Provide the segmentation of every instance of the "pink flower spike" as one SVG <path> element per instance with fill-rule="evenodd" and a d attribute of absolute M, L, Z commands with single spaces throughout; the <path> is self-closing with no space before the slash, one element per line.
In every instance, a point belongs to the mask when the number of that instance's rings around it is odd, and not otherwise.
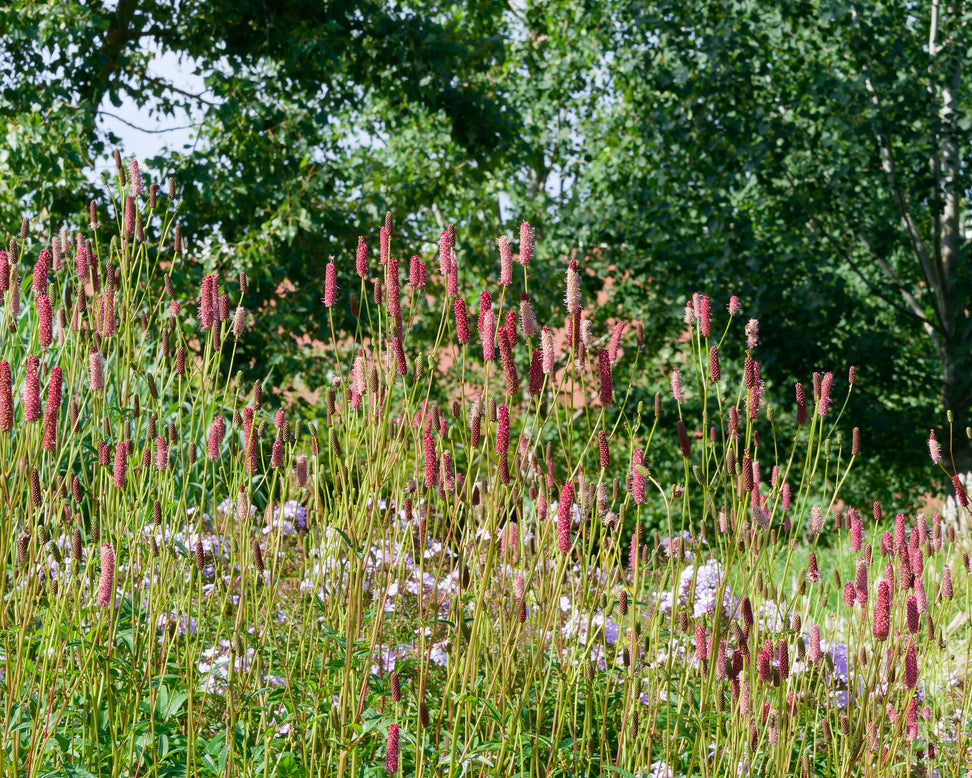
<path fill-rule="evenodd" d="M 360 278 L 366 278 L 368 274 L 368 265 L 367 261 L 368 255 L 368 249 L 363 236 L 359 236 L 359 241 L 356 253 L 356 271 Z"/>
<path fill-rule="evenodd" d="M 798 426 L 801 426 L 807 422 L 807 406 L 805 388 L 801 383 L 797 383 L 795 387 L 797 410 L 796 422 Z"/>
<path fill-rule="evenodd" d="M 99 607 L 106 607 L 110 604 L 114 590 L 115 556 L 114 550 L 112 544 L 106 542 L 101 544 L 101 552 L 100 557 L 101 565 L 101 569 L 98 592 L 97 603 Z"/>
<path fill-rule="evenodd" d="M 887 640 L 890 633 L 890 608 L 891 592 L 890 587 L 887 581 L 882 579 L 878 585 L 877 599 L 874 610 L 874 616 L 873 633 L 876 640 L 883 641 Z"/>
<path fill-rule="evenodd" d="M 30 355 L 27 359 L 27 373 L 22 394 L 24 421 L 28 423 L 32 423 L 41 420 L 40 381 L 38 373 L 41 359 L 36 355 Z"/>
<path fill-rule="evenodd" d="M 4 360 L 0 362 L 0 431 L 5 432 L 11 432 L 13 428 L 13 410 L 12 387 L 12 378 L 10 366 L 8 361 Z"/>
<path fill-rule="evenodd" d="M 405 376 L 408 370 L 408 366 L 404 351 L 402 339 L 400 335 L 395 335 L 393 342 L 393 347 L 395 358 L 396 368 L 398 375 Z"/>
<path fill-rule="evenodd" d="M 133 195 L 139 196 L 144 192 L 143 180 L 137 159 L 133 158 L 130 162 L 129 169 L 129 185 Z"/>
<path fill-rule="evenodd" d="M 41 348 L 46 351 L 53 341 L 53 320 L 51 302 L 46 294 L 40 294 L 35 300 L 35 306 L 38 318 L 38 338 Z"/>
<path fill-rule="evenodd" d="M 394 321 L 400 321 L 401 317 L 401 299 L 400 288 L 399 267 L 398 260 L 394 258 L 389 258 L 386 264 L 386 304 L 388 312 Z"/>
<path fill-rule="evenodd" d="M 600 383 L 599 398 L 602 405 L 606 407 L 613 403 L 613 381 L 609 354 L 606 349 L 600 349 L 598 353 L 598 363 Z"/>
<path fill-rule="evenodd" d="M 745 328 L 746 341 L 746 345 L 749 350 L 757 347 L 758 343 L 759 330 L 758 327 L 759 323 L 757 319 L 753 318 L 748 321 L 748 322 Z"/>
<path fill-rule="evenodd" d="M 496 448 L 497 454 L 502 456 L 508 452 L 510 431 L 510 421 L 509 410 L 506 405 L 500 405 L 497 409 L 497 425 Z"/>
<path fill-rule="evenodd" d="M 509 286 L 512 282 L 512 251 L 509 242 L 508 236 L 501 236 L 498 240 L 498 245 L 500 257 L 500 276 L 499 283 L 503 286 Z"/>
<path fill-rule="evenodd" d="M 827 372 L 822 378 L 821 382 L 820 395 L 818 403 L 817 415 L 822 418 L 828 411 L 831 404 L 830 392 L 833 380 L 833 373 Z"/>
<path fill-rule="evenodd" d="M 76 245 L 75 268 L 78 279 L 83 280 L 87 280 L 89 272 L 89 265 L 87 253 L 82 235 L 79 232 L 76 238 Z"/>
<path fill-rule="evenodd" d="M 542 367 L 544 375 L 548 375 L 554 372 L 555 364 L 555 355 L 553 334 L 549 327 L 544 326 L 541 333 Z"/>
<path fill-rule="evenodd" d="M 447 296 L 451 298 L 456 298 L 459 294 L 458 269 L 456 260 L 453 257 L 450 261 L 446 278 L 447 282 Z"/>
<path fill-rule="evenodd" d="M 854 583 L 848 580 L 844 585 L 843 598 L 844 604 L 849 607 L 852 607 L 855 603 L 856 595 L 856 591 Z"/>
<path fill-rule="evenodd" d="M 44 414 L 42 448 L 49 453 L 57 450 L 57 437 L 58 415 L 60 411 L 63 374 L 60 366 L 55 366 L 51 371 L 48 385 L 47 400 Z"/>
<path fill-rule="evenodd" d="M 909 634 L 917 634 L 920 627 L 920 616 L 918 606 L 917 596 L 912 594 L 908 596 L 906 607 L 906 622 Z"/>
<path fill-rule="evenodd" d="M 488 289 L 484 289 L 480 295 L 480 303 L 479 307 L 477 329 L 481 333 L 484 327 L 484 323 L 487 311 L 491 311 L 491 295 Z"/>
<path fill-rule="evenodd" d="M 214 419 L 209 428 L 207 440 L 207 455 L 209 459 L 214 460 L 220 458 L 220 448 L 225 432 L 225 423 L 222 417 L 219 416 Z"/>
<path fill-rule="evenodd" d="M 567 481 L 562 488 L 558 508 L 557 526 L 558 544 L 558 550 L 563 554 L 569 553 L 572 544 L 571 529 L 571 510 L 574 494 L 574 486 L 571 481 Z"/>
<path fill-rule="evenodd" d="M 502 364 L 506 380 L 506 390 L 508 395 L 513 396 L 519 394 L 519 381 L 517 371 L 513 359 L 508 327 L 504 326 L 500 326 L 498 333 L 498 337 Z"/>
<path fill-rule="evenodd" d="M 450 237 L 447 231 L 440 232 L 439 245 L 439 254 L 440 272 L 444 277 L 448 274 L 452 251 Z"/>
<path fill-rule="evenodd" d="M 957 500 L 962 508 L 969 508 L 969 499 L 964 487 L 962 484 L 958 474 L 952 476 L 953 487 L 955 491 Z"/>
<path fill-rule="evenodd" d="M 906 714 L 906 741 L 913 742 L 918 738 L 918 708 L 919 702 L 917 698 L 912 698 L 909 703 Z"/>
<path fill-rule="evenodd" d="M 51 255 L 49 250 L 45 248 L 41 251 L 33 269 L 31 283 L 34 295 L 46 294 L 48 283 L 48 275 L 51 264 Z M 0 266 L 0 275 L 3 275 L 3 268 Z M 0 279 L 0 284 L 2 284 L 2 279 Z"/>
<path fill-rule="evenodd" d="M 457 338 L 459 343 L 464 345 L 468 343 L 470 339 L 470 334 L 467 309 L 465 300 L 458 296 L 454 304 Z"/>
<path fill-rule="evenodd" d="M 130 195 L 125 197 L 124 212 L 124 225 L 123 225 L 125 237 L 130 240 L 134 237 L 135 229 L 135 203 L 134 198 Z"/>
<path fill-rule="evenodd" d="M 484 363 L 495 359 L 495 336 L 496 332 L 495 317 L 491 310 L 487 310 L 483 318 L 483 325 L 480 331 L 483 359 Z"/>
<path fill-rule="evenodd" d="M 695 630 L 695 638 L 696 658 L 701 669 L 705 671 L 707 667 L 708 651 L 705 629 L 702 624 L 697 624 Z"/>
<path fill-rule="evenodd" d="M 808 652 L 808 655 L 811 661 L 816 664 L 821 660 L 822 656 L 820 633 L 819 625 L 812 625 L 810 628 L 810 644 Z"/>
<path fill-rule="evenodd" d="M 678 368 L 674 368 L 670 376 L 670 383 L 673 397 L 677 403 L 682 403 L 684 400 L 684 391 L 682 383 L 680 369 Z"/>
<path fill-rule="evenodd" d="M 393 723 L 389 726 L 386 744 L 386 770 L 389 774 L 393 775 L 398 772 L 399 762 L 399 726 Z"/>
<path fill-rule="evenodd" d="M 698 301 L 698 318 L 700 326 L 700 331 L 703 337 L 709 337 L 711 330 L 711 310 L 709 297 L 701 294 Z"/>
<path fill-rule="evenodd" d="M 157 435 L 156 440 L 156 446 L 155 461 L 156 469 L 161 472 L 166 470 L 168 463 L 168 450 L 166 438 Z"/>
<path fill-rule="evenodd" d="M 437 457 L 436 453 L 434 436 L 429 432 L 426 432 L 423 437 L 423 446 L 425 465 L 425 487 L 432 488 L 438 485 Z"/>
<path fill-rule="evenodd" d="M 336 274 L 336 269 L 333 261 L 327 263 L 325 270 L 324 297 L 323 300 L 325 306 L 329 308 L 334 306 L 336 302 L 337 291 Z"/>
<path fill-rule="evenodd" d="M 115 488 L 124 490 L 127 465 L 127 445 L 125 441 L 119 441 L 116 445 L 113 473 L 113 484 Z"/>
<path fill-rule="evenodd" d="M 572 315 L 579 311 L 581 307 L 581 298 L 578 265 L 577 260 L 571 260 L 568 266 L 566 278 L 566 287 L 565 302 L 568 313 Z"/>
<path fill-rule="evenodd" d="M 386 226 L 381 226 L 379 233 L 379 264 L 383 267 L 385 265 L 389 257 L 390 247 L 390 232 Z"/>
<path fill-rule="evenodd" d="M 519 262 L 524 266 L 528 265 L 532 259 L 533 241 L 533 236 L 531 228 L 527 221 L 520 224 L 519 241 Z"/>
<path fill-rule="evenodd" d="M 642 449 L 636 447 L 632 454 L 632 467 L 631 471 L 633 500 L 636 505 L 640 505 L 645 502 L 647 479 L 638 469 L 644 466 L 644 454 Z"/>
<path fill-rule="evenodd" d="M 529 376 L 529 392 L 531 396 L 536 397 L 541 393 L 543 382 L 542 359 L 542 350 L 538 348 L 533 350 L 531 360 Z"/>
<path fill-rule="evenodd" d="M 522 325 L 524 336 L 529 339 L 536 336 L 537 323 L 535 313 L 529 301 L 528 295 L 525 292 L 520 294 L 520 318 Z"/>
<path fill-rule="evenodd" d="M 936 466 L 942 462 L 942 454 L 941 447 L 935 436 L 934 430 L 931 430 L 928 442 L 928 446 L 930 454 L 931 460 Z"/>
<path fill-rule="evenodd" d="M 619 321 L 614 326 L 609 343 L 609 351 L 610 361 L 612 365 L 616 363 L 618 359 L 618 354 L 621 338 L 627 325 L 626 321 Z"/>
<path fill-rule="evenodd" d="M 215 274 L 206 274 L 202 280 L 200 290 L 200 298 L 198 314 L 201 329 L 209 330 L 216 321 L 217 284 Z"/>
<path fill-rule="evenodd" d="M 904 681 L 905 685 L 908 689 L 912 689 L 916 686 L 918 678 L 918 667 L 914 641 L 909 641 L 908 647 L 905 658 L 905 676 Z"/>
<path fill-rule="evenodd" d="M 855 585 L 856 591 L 856 601 L 862 606 L 867 604 L 868 600 L 868 570 L 867 566 L 862 559 L 858 559 L 856 567 Z"/>

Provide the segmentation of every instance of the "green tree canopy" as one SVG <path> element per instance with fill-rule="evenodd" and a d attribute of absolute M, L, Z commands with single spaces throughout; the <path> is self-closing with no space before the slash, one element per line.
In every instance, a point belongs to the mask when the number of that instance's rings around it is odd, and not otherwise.
<path fill-rule="evenodd" d="M 348 269 L 357 235 L 375 236 L 386 209 L 395 212 L 395 252 L 434 251 L 434 237 L 452 221 L 458 227 L 464 294 L 470 299 L 495 271 L 495 238 L 526 219 L 537 228 L 541 255 L 532 271 L 540 317 L 553 321 L 559 285 L 549 282 L 569 253 L 587 258 L 593 286 L 613 274 L 614 305 L 591 310 L 590 315 L 640 317 L 657 345 L 674 317 L 643 310 L 646 298 L 675 312 L 693 291 L 742 297 L 746 315 L 763 320 L 759 353 L 774 401 L 789 403 L 794 381 L 808 382 L 811 371 L 858 367 L 859 382 L 849 419 L 862 427 L 876 482 L 903 489 L 907 468 L 925 462 L 921 440 L 949 407 L 956 416 L 955 465 L 971 467 L 963 431 L 972 405 L 969 250 L 965 229 L 971 125 L 963 76 L 971 49 L 965 4 L 861 3 L 800 0 L 709 2 L 553 0 L 520 4 L 336 2 L 242 3 L 150 0 L 13 2 L 0 9 L 0 107 L 8 118 L 0 158 L 0 217 L 11 233 L 28 212 L 46 235 L 72 213 L 82 227 L 87 197 L 103 198 L 84 173 L 119 140 L 99 129 L 98 117 L 126 97 L 162 116 L 187 112 L 198 119 L 196 147 L 145 161 L 155 182 L 173 174 L 180 183 L 180 223 L 190 248 L 212 267 L 251 275 L 250 306 L 273 312 L 247 342 L 247 357 L 318 384 L 320 364 L 301 360 L 296 336 L 324 334 L 316 293 L 329 253 Z M 202 78 L 206 91 L 193 95 L 149 71 L 158 50 L 174 53 Z"/>
<path fill-rule="evenodd" d="M 400 215 L 396 229 L 400 247 L 431 236 L 417 220 L 430 209 L 450 217 L 458 198 L 440 204 L 436 193 L 460 185 L 468 203 L 476 187 L 505 160 L 517 124 L 507 112 L 502 83 L 490 76 L 505 56 L 499 32 L 501 10 L 491 3 L 395 5 L 364 2 L 223 3 L 120 0 L 114 8 L 103 2 L 13 2 L 0 11 L 0 61 L 4 62 L 0 106 L 9 118 L 0 169 L 6 185 L 0 203 L 0 215 L 12 233 L 24 212 L 33 215 L 36 230 L 49 234 L 71 213 L 82 227 L 88 198 L 104 199 L 104 189 L 90 185 L 86 175 L 96 160 L 107 158 L 120 139 L 99 129 L 98 117 L 127 98 L 158 116 L 187 113 L 198 118 L 196 146 L 141 162 L 156 183 L 171 175 L 177 180 L 182 234 L 191 251 L 225 271 L 244 270 L 250 274 L 249 305 L 259 309 L 274 301 L 274 321 L 250 341 L 251 356 L 268 355 L 292 372 L 297 366 L 292 335 L 323 333 L 308 286 L 318 287 L 328 255 L 341 247 L 353 251 L 357 234 L 374 236 L 387 208 Z M 149 66 L 156 50 L 174 53 L 204 79 L 205 90 L 195 95 L 152 73 Z M 278 287 L 286 278 L 304 293 L 282 296 Z M 488 219 L 497 233 L 494 209 Z"/>
<path fill-rule="evenodd" d="M 971 467 L 965 430 L 972 404 L 972 335 L 968 237 L 964 226 L 970 182 L 967 152 L 972 136 L 965 72 L 971 51 L 968 12 L 962 3 L 743 2 L 635 2 L 619 4 L 615 27 L 605 45 L 617 55 L 614 93 L 618 98 L 604 145 L 592 154 L 590 200 L 598 203 L 595 235 L 610 245 L 624 245 L 628 268 L 666 284 L 674 298 L 696 286 L 740 294 L 749 315 L 765 320 L 759 351 L 773 375 L 807 381 L 811 371 L 858 367 L 859 392 L 850 414 L 884 464 L 923 462 L 921 438 L 944 421 L 943 405 L 956 415 L 955 464 L 963 472 Z"/>

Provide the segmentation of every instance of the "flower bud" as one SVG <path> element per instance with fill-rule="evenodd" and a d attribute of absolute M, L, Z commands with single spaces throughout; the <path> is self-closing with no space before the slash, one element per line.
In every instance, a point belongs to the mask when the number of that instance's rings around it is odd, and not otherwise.
<path fill-rule="evenodd" d="M 689 438 L 683 421 L 680 418 L 676 423 L 676 429 L 678 438 L 679 448 L 682 456 L 687 459 L 690 458 L 690 447 Z"/>
<path fill-rule="evenodd" d="M 799 427 L 805 424 L 807 420 L 807 404 L 805 390 L 801 383 L 797 383 L 795 387 L 797 408 L 797 415 L 796 422 Z"/>

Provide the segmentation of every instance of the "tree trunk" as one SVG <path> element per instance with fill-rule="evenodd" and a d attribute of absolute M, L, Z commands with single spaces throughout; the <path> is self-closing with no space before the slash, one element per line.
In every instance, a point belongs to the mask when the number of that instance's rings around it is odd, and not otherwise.
<path fill-rule="evenodd" d="M 87 85 L 82 85 L 82 91 L 87 93 L 90 104 L 90 111 L 82 118 L 87 130 L 93 134 L 96 130 L 98 113 L 106 92 L 122 66 L 126 50 L 132 41 L 137 41 L 142 31 L 141 25 L 133 27 L 132 20 L 139 5 L 139 0 L 119 0 L 111 17 L 110 25 L 106 31 L 104 41 L 100 46 L 102 61 L 101 67 L 92 70 Z"/>
<path fill-rule="evenodd" d="M 958 179 L 959 165 L 955 106 L 962 79 L 962 57 L 953 41 L 948 47 L 939 45 L 936 39 L 940 24 L 940 2 L 933 2 L 932 27 L 929 42 L 929 54 L 933 61 L 941 53 L 947 57 L 948 65 L 941 70 L 946 75 L 942 87 L 939 114 L 941 129 L 933 162 L 933 171 L 940 171 L 940 180 L 936 182 L 938 190 L 932 200 L 932 208 L 942 207 L 942 214 L 933 213 L 933 224 L 939 231 L 936 242 L 940 253 L 935 259 L 938 272 L 936 296 L 939 304 L 938 317 L 942 332 L 938 338 L 938 354 L 942 364 L 943 398 L 946 410 L 952 414 L 951 444 L 944 446 L 946 456 L 958 474 L 972 471 L 972 442 L 966 434 L 972 403 L 972 329 L 967 315 L 972 303 L 964 267 L 966 245 L 961 226 L 961 185 Z M 948 8 L 949 21 L 956 26 L 962 23 L 961 3 L 951 3 Z"/>
<path fill-rule="evenodd" d="M 952 434 L 950 447 L 947 441 L 943 441 L 943 455 L 955 469 L 955 473 L 966 473 L 972 471 L 972 443 L 966 433 L 966 428 L 971 424 L 969 410 L 972 405 L 972 359 L 970 353 L 972 346 L 968 337 L 963 337 L 949 342 L 941 353 L 944 403 L 946 410 L 952 413 Z"/>

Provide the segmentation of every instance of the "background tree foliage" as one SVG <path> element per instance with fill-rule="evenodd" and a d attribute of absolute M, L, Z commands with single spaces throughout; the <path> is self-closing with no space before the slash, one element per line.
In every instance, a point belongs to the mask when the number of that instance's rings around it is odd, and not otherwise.
<path fill-rule="evenodd" d="M 955 463 L 960 470 L 969 470 L 969 447 L 964 432 L 972 404 L 969 251 L 966 229 L 970 130 L 968 91 L 963 80 L 970 53 L 969 15 L 963 4 L 785 2 L 625 3 L 619 10 L 609 49 L 618 53 L 614 141 L 592 160 L 600 180 L 590 190 L 600 207 L 601 240 L 626 244 L 634 258 L 629 265 L 667 285 L 676 300 L 690 280 L 710 290 L 735 291 L 745 302 L 745 312 L 764 321 L 759 352 L 770 375 L 790 379 L 775 391 L 786 397 L 793 379 L 807 381 L 813 369 L 845 374 L 847 365 L 857 364 L 859 380 L 850 418 L 864 429 L 868 451 L 891 484 L 901 485 L 902 466 L 927 462 L 921 442 L 930 427 L 944 424 L 943 405 L 956 415 Z"/>
<path fill-rule="evenodd" d="M 969 182 L 967 151 L 972 135 L 963 73 L 971 52 L 965 4 L 891 2 L 558 0 L 518 3 L 249 2 L 149 0 L 32 2 L 16 0 L 0 9 L 0 107 L 7 120 L 0 154 L 0 218 L 11 234 L 27 212 L 46 236 L 70 213 L 82 228 L 87 198 L 104 196 L 84 174 L 118 142 L 96 120 L 127 96 L 163 117 L 187 108 L 198 120 L 196 146 L 144 161 L 156 182 L 171 174 L 180 182 L 180 221 L 191 250 L 210 268 L 250 274 L 249 306 L 262 311 L 259 327 L 246 341 L 254 375 L 295 375 L 313 389 L 327 378 L 297 336 L 322 336 L 327 325 L 316 294 L 328 254 L 347 269 L 359 234 L 377 246 L 377 230 L 386 209 L 395 213 L 394 253 L 435 250 L 435 236 L 451 222 L 457 225 L 463 290 L 470 300 L 495 272 L 495 238 L 526 219 L 537 228 L 540 253 L 530 284 L 542 319 L 559 322 L 559 277 L 568 252 L 587 258 L 592 287 L 613 276 L 613 302 L 589 315 L 641 318 L 655 350 L 661 349 L 687 295 L 699 290 L 720 301 L 738 293 L 746 316 L 763 320 L 759 350 L 771 401 L 789 408 L 794 381 L 857 364 L 859 379 L 848 419 L 862 427 L 869 464 L 861 488 L 878 497 L 917 484 L 913 468 L 924 466 L 923 439 L 949 408 L 956 414 L 956 465 L 971 467 L 963 431 L 972 405 L 969 252 L 964 225 Z M 154 50 L 175 52 L 205 80 L 205 93 L 189 94 L 149 70 Z M 659 350 L 658 385 L 665 386 L 665 351 Z"/>

